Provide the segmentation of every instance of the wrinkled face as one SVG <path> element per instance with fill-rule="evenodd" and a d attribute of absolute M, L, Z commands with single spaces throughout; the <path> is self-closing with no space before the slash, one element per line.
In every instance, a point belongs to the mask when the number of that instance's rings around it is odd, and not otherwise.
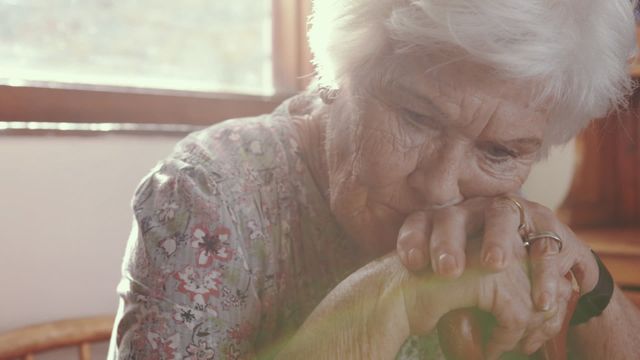
<path fill-rule="evenodd" d="M 394 249 L 399 228 L 407 215 L 414 211 L 451 205 L 473 197 L 489 197 L 519 190 L 538 156 L 547 123 L 547 116 L 543 112 L 528 106 L 530 95 L 528 91 L 498 79 L 481 66 L 465 64 L 446 65 L 435 71 L 424 72 L 424 66 L 413 64 L 400 76 L 370 97 L 357 100 L 349 95 L 340 97 L 333 107 L 343 109 L 330 118 L 327 131 L 327 142 L 330 202 L 332 210 L 341 224 L 358 243 L 371 255 L 379 255 Z M 356 106 L 357 112 L 343 111 Z"/>

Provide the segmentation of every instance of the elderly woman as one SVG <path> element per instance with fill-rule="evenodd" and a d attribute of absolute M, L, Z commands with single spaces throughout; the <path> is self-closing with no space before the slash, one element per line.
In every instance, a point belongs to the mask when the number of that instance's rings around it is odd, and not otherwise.
<path fill-rule="evenodd" d="M 140 183 L 133 202 L 135 222 L 126 253 L 119 293 L 122 299 L 111 345 L 111 358 L 135 359 L 320 358 L 441 358 L 436 325 L 445 313 L 474 306 L 491 314 L 497 323 L 485 347 L 488 359 L 510 351 L 531 354 L 560 330 L 572 284 L 563 275 L 572 270 L 582 295 L 569 332 L 571 350 L 581 358 L 632 359 L 640 352 L 640 314 L 613 284 L 596 256 L 549 210 L 517 195 L 533 164 L 545 156 L 550 147 L 571 139 L 586 123 L 620 104 L 630 87 L 625 65 L 634 43 L 633 4 L 628 0 L 377 0 L 317 0 L 311 22 L 310 40 L 317 68 L 317 82 L 308 91 L 285 102 L 272 115 L 228 121 L 190 135 Z"/>

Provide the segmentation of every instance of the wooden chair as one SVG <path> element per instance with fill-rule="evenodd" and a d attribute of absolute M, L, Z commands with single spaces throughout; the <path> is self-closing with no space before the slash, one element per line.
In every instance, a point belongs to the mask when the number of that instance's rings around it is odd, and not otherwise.
<path fill-rule="evenodd" d="M 109 340 L 114 321 L 114 316 L 109 316 L 99 316 L 50 322 L 29 326 L 0 334 L 0 360 L 20 358 L 27 360 L 34 360 L 34 354 L 64 347 L 75 346 L 79 347 L 79 359 L 84 360 L 91 360 L 90 343 Z"/>

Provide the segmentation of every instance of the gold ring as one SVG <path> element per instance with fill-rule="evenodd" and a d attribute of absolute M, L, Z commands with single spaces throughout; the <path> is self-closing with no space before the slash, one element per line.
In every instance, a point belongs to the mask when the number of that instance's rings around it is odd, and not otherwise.
<path fill-rule="evenodd" d="M 545 238 L 549 238 L 556 241 L 559 247 L 558 251 L 561 251 L 563 247 L 563 241 L 557 233 L 550 231 L 544 231 L 540 232 L 532 232 L 525 235 L 524 242 L 524 247 L 528 247 L 533 244 L 534 241 Z"/>
<path fill-rule="evenodd" d="M 513 198 L 508 196 L 504 196 L 503 198 L 509 201 L 515 205 L 519 212 L 520 218 L 520 222 L 518 228 L 518 232 L 520 235 L 523 241 L 526 245 L 527 234 L 528 236 L 527 231 L 526 218 L 524 208 L 518 201 Z"/>

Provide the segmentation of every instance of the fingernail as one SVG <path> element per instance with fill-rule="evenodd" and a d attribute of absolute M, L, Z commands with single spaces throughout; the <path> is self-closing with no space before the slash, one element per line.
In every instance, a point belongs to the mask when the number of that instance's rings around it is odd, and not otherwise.
<path fill-rule="evenodd" d="M 457 270 L 457 264 L 455 259 L 452 255 L 447 253 L 442 253 L 438 258 L 438 272 L 443 275 L 454 275 Z"/>
<path fill-rule="evenodd" d="M 500 268 L 504 266 L 504 255 L 503 250 L 497 247 L 495 247 L 491 249 L 485 254 L 484 261 L 485 265 L 488 265 L 493 267 Z"/>
<path fill-rule="evenodd" d="M 545 292 L 540 295 L 539 300 L 539 306 L 542 311 L 549 311 L 551 307 L 551 297 L 549 293 Z"/>
<path fill-rule="evenodd" d="M 408 255 L 408 263 L 411 269 L 413 270 L 417 270 L 421 269 L 424 265 L 425 259 L 423 252 L 418 249 L 414 248 L 409 250 Z"/>

